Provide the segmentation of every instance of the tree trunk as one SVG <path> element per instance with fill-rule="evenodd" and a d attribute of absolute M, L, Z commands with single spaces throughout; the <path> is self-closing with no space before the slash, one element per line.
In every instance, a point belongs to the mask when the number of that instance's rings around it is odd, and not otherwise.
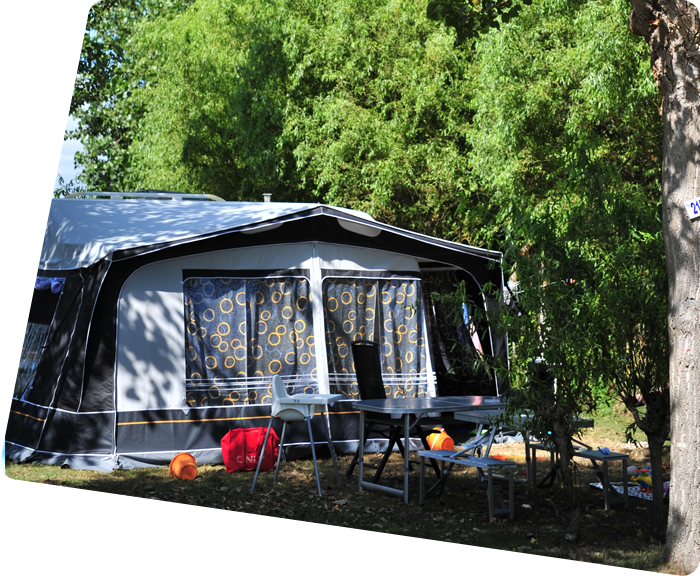
<path fill-rule="evenodd" d="M 650 47 L 652 72 L 663 99 L 663 163 L 662 167 L 663 231 L 669 282 L 669 311 L 671 438 L 671 480 L 669 496 L 669 516 L 666 545 L 666 559 L 688 573 L 694 571 L 700 562 L 700 401 L 698 390 L 700 382 L 700 301 L 700 247 L 698 243 L 699 220 L 689 220 L 684 209 L 684 201 L 699 196 L 700 136 L 700 58 L 699 13 L 694 5 L 684 0 L 631 0 L 632 8 L 628 25 L 632 32 L 645 38 Z"/>
<path fill-rule="evenodd" d="M 545 417 L 551 424 L 551 439 L 556 447 L 559 466 L 559 472 L 571 512 L 569 523 L 565 531 L 565 540 L 574 543 L 579 537 L 582 513 L 576 485 L 574 481 L 574 472 L 571 457 L 573 450 L 571 438 L 575 431 L 573 424 L 573 415 L 557 402 L 544 402 L 539 409 L 540 415 Z"/>
<path fill-rule="evenodd" d="M 664 444 L 670 432 L 670 413 L 668 389 L 661 391 L 650 389 L 649 383 L 645 381 L 642 393 L 646 407 L 644 416 L 641 415 L 637 407 L 637 398 L 633 396 L 628 396 L 623 399 L 627 408 L 633 416 L 638 428 L 644 432 L 648 440 L 650 463 L 652 470 L 652 494 L 653 498 L 650 516 L 649 529 L 650 538 L 658 542 L 663 542 L 665 537 L 668 516 L 666 504 L 664 500 L 662 456 Z"/>
<path fill-rule="evenodd" d="M 667 519 L 666 507 L 664 501 L 664 496 L 662 458 L 662 453 L 666 435 L 652 434 L 647 435 L 649 447 L 650 463 L 652 470 L 651 478 L 652 482 L 652 493 L 653 501 L 650 515 L 649 532 L 651 539 L 657 542 L 662 542 L 664 538 Z"/>
<path fill-rule="evenodd" d="M 571 516 L 565 532 L 565 540 L 572 543 L 578 539 L 580 531 L 582 513 L 576 485 L 574 481 L 574 473 L 570 455 L 573 450 L 571 445 L 571 441 L 569 436 L 562 432 L 562 428 L 558 423 L 554 423 L 552 433 L 553 440 L 557 448 L 560 466 L 559 472 L 560 472 L 564 489 L 571 508 Z"/>

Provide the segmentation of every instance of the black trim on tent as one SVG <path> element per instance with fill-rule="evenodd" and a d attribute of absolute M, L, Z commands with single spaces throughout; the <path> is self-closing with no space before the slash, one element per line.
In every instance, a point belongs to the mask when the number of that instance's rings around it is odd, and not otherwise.
<path fill-rule="evenodd" d="M 16 443 L 33 449 L 37 446 L 48 411 L 46 408 L 36 406 L 32 404 L 20 402 L 19 400 L 13 399 L 11 405 L 5 439 L 7 441 Z"/>
<path fill-rule="evenodd" d="M 480 286 L 489 281 L 501 286 L 502 277 L 498 267 L 491 269 L 489 262 L 485 257 L 442 247 L 443 241 L 437 241 L 433 244 L 426 244 L 426 240 L 403 236 L 384 229 L 377 237 L 372 238 L 347 231 L 339 225 L 336 214 L 326 215 L 319 213 L 316 217 L 290 220 L 279 227 L 252 235 L 238 232 L 229 232 L 199 240 L 170 245 L 158 250 L 145 248 L 140 255 L 134 250 L 115 252 L 95 306 L 87 349 L 85 368 L 85 390 L 80 410 L 93 411 L 103 409 L 106 404 L 113 408 L 111 396 L 114 384 L 114 370 L 116 354 L 117 308 L 121 288 L 130 275 L 143 266 L 158 261 L 236 248 L 317 241 L 382 250 L 439 262 L 466 270 Z M 359 223 L 368 224 L 365 220 L 357 219 Z"/>
<path fill-rule="evenodd" d="M 45 392 L 41 392 L 42 383 L 50 388 L 58 378 L 56 359 L 65 355 L 65 346 L 60 346 L 59 342 L 65 339 L 65 329 L 71 329 L 75 311 L 76 302 L 79 296 L 82 281 L 78 272 L 74 271 L 67 276 L 61 293 L 54 294 L 50 291 L 44 291 L 34 290 L 28 321 L 51 325 L 42 352 L 42 358 L 37 367 L 37 373 L 33 382 L 31 399 L 40 404 L 49 404 Z"/>
<path fill-rule="evenodd" d="M 323 279 L 330 278 L 373 278 L 382 279 L 405 278 L 420 279 L 420 273 L 413 271 L 394 271 L 388 272 L 382 271 L 360 270 L 325 269 L 324 267 L 321 271 L 321 275 Z"/>
<path fill-rule="evenodd" d="M 71 336 L 71 353 L 67 356 L 65 381 L 57 407 L 62 409 L 83 412 L 95 412 L 114 409 L 113 398 L 113 379 L 106 378 L 102 384 L 95 378 L 88 379 L 83 376 L 89 372 L 89 348 L 101 334 L 93 329 L 94 320 L 100 318 L 100 313 L 97 309 L 97 303 L 103 292 L 103 286 L 109 271 L 109 262 L 102 261 L 83 273 L 84 283 L 81 296 L 82 300 L 74 332 Z M 90 398 L 95 398 L 96 391 L 99 391 L 99 398 L 91 402 Z M 113 366 L 103 370 L 111 370 L 113 377 Z"/>
<path fill-rule="evenodd" d="M 190 451 L 220 449 L 221 440 L 230 429 L 244 428 L 267 427 L 270 419 L 270 405 L 255 405 L 235 407 L 215 407 L 200 409 L 191 409 L 186 413 L 179 410 L 148 410 L 118 413 L 117 438 L 118 452 L 126 454 L 179 450 Z M 329 409 L 332 439 L 342 447 L 342 440 L 356 440 L 359 434 L 357 413 L 349 402 L 339 402 Z M 326 429 L 325 416 L 317 414 L 311 421 L 315 443 L 326 441 Z M 305 426 L 288 426 L 287 437 L 290 443 L 308 443 L 309 439 Z M 282 430 L 282 421 L 276 417 L 272 425 L 279 437 Z"/>
<path fill-rule="evenodd" d="M 6 435 L 7 441 L 39 451 L 63 454 L 110 454 L 112 450 L 112 440 L 114 421 L 114 413 L 83 414 L 45 408 L 22 402 L 16 399 L 12 402 Z"/>
<path fill-rule="evenodd" d="M 132 261 L 123 270 L 128 274 L 146 264 L 163 259 L 180 257 L 205 252 L 213 252 L 226 249 L 279 244 L 290 244 L 316 241 L 386 251 L 438 262 L 464 269 L 474 276 L 481 287 L 490 282 L 501 287 L 502 276 L 499 266 L 500 254 L 495 253 L 490 257 L 469 252 L 466 246 L 464 252 L 445 242 L 407 232 L 403 234 L 390 230 L 383 230 L 376 238 L 350 232 L 341 227 L 336 217 L 317 216 L 303 220 L 294 219 L 273 230 L 264 231 L 254 235 L 248 235 L 237 232 L 223 232 L 215 236 L 178 243 L 118 251 L 113 254 L 113 267 L 118 263 Z"/>
<path fill-rule="evenodd" d="M 61 295 L 60 293 L 55 293 L 50 290 L 36 290 L 35 288 L 32 300 L 29 315 L 29 322 L 47 325 L 51 324 L 53 318 Z"/>
<path fill-rule="evenodd" d="M 446 241 L 391 227 L 350 215 L 326 206 L 320 207 L 264 222 L 265 226 L 277 223 L 284 224 L 279 227 L 254 234 L 240 234 L 241 229 L 223 231 L 200 237 L 118 251 L 113 254 L 114 261 L 146 255 L 155 251 L 159 253 L 173 249 L 180 256 L 199 252 L 220 250 L 225 248 L 318 241 L 383 250 L 455 265 L 468 270 L 473 267 L 479 269 L 485 268 L 485 260 L 495 263 L 493 270 L 484 274 L 477 270 L 477 281 L 482 285 L 491 280 L 500 287 L 500 253 L 475 249 L 465 245 L 463 251 Z M 338 218 L 380 230 L 378 236 L 372 237 L 348 231 L 339 224 Z M 241 237 L 236 241 L 231 242 L 223 238 L 231 235 Z M 201 247 L 193 250 L 186 247 L 197 243 Z"/>
<path fill-rule="evenodd" d="M 8 440 L 34 450 L 67 454 L 82 452 L 94 452 L 110 453 L 112 449 L 112 431 L 113 415 L 93 415 L 77 414 L 84 390 L 83 381 L 84 352 L 88 337 L 88 328 L 101 281 L 109 266 L 109 262 L 100 262 L 91 268 L 67 272 L 61 296 L 58 300 L 45 346 L 31 387 L 26 394 L 25 403 L 14 398 L 8 425 Z M 110 394 L 110 403 L 101 403 L 97 411 L 110 410 L 112 406 Z"/>
<path fill-rule="evenodd" d="M 301 277 L 310 278 L 310 270 L 306 269 L 265 270 L 240 270 L 218 269 L 183 269 L 182 274 L 183 282 L 189 278 L 238 278 L 242 279 L 280 277 Z"/>

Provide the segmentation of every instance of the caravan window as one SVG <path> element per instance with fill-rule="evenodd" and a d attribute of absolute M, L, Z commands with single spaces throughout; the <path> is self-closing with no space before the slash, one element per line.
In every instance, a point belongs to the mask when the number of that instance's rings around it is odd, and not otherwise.
<path fill-rule="evenodd" d="M 286 277 L 240 278 L 206 277 L 188 278 L 184 281 L 186 369 L 187 402 L 191 406 L 259 404 L 271 402 L 270 388 L 271 376 L 278 374 L 289 384 L 295 384 L 289 389 L 292 394 L 312 389 L 317 392 L 316 365 L 311 307 L 309 299 L 309 280 L 305 277 L 284 276 Z"/>
<path fill-rule="evenodd" d="M 13 393 L 13 398 L 22 399 L 30 390 L 36 374 L 38 366 L 48 338 L 49 331 L 62 291 L 64 278 L 37 278 L 24 339 L 20 362 Z"/>
<path fill-rule="evenodd" d="M 495 383 L 484 370 L 473 369 L 475 358 L 484 353 L 491 354 L 489 335 L 486 326 L 476 323 L 473 318 L 474 314 L 473 306 L 483 302 L 479 287 L 470 276 L 453 269 L 445 269 L 431 270 L 423 270 L 422 280 L 426 297 L 426 311 L 437 383 L 438 394 L 443 396 L 458 395 L 496 395 Z M 461 314 L 456 317 L 455 312 L 444 303 L 436 302 L 431 295 L 435 293 L 445 296 L 454 293 L 459 282 L 464 282 L 468 301 L 463 303 Z"/>
<path fill-rule="evenodd" d="M 424 334 L 422 299 L 420 280 L 413 278 L 368 278 L 328 276 L 323 280 L 323 294 L 326 341 L 331 391 L 354 397 L 358 396 L 351 346 L 354 340 L 371 340 L 379 343 L 384 383 L 387 388 L 387 395 L 395 397 L 412 397 L 428 395 L 428 373 L 427 349 Z"/>

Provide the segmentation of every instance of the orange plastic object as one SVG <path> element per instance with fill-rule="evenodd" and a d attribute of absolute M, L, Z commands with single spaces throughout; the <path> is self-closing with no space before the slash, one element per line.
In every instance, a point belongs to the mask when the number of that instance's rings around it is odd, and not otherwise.
<path fill-rule="evenodd" d="M 195 458 L 188 453 L 184 452 L 178 454 L 171 460 L 170 467 L 170 471 L 172 476 L 179 479 L 192 480 L 197 477 L 197 464 Z"/>
<path fill-rule="evenodd" d="M 454 446 L 454 440 L 441 428 L 435 428 L 435 432 L 427 436 L 427 440 L 431 450 L 452 450 Z"/>

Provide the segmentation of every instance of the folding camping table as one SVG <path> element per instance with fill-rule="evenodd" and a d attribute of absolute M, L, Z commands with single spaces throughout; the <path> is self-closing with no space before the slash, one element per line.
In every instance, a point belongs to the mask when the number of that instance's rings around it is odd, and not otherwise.
<path fill-rule="evenodd" d="M 358 488 L 360 492 L 364 489 L 380 491 L 389 494 L 403 497 L 405 503 L 408 503 L 408 479 L 409 469 L 410 431 L 418 425 L 421 418 L 428 417 L 432 418 L 467 410 L 481 410 L 505 407 L 505 403 L 497 397 L 465 396 L 450 397 L 395 398 L 364 400 L 354 402 L 354 407 L 358 409 L 360 418 L 359 426 L 360 430 L 359 477 Z M 363 479 L 364 456 L 364 424 L 365 412 L 388 414 L 397 419 L 397 423 L 403 418 L 404 442 L 404 485 L 402 490 L 379 484 L 380 477 L 376 477 L 374 482 L 368 482 Z M 391 443 L 386 449 L 391 451 Z M 415 418 L 411 424 L 411 417 Z"/>
<path fill-rule="evenodd" d="M 498 420 L 503 414 L 503 409 L 498 410 L 472 410 L 455 413 L 454 418 L 458 420 L 478 424 L 476 440 L 465 447 L 459 454 L 471 452 L 472 455 L 478 455 L 488 459 L 490 450 L 494 441 L 497 430 L 504 428 L 508 428 L 521 432 L 525 443 L 526 461 L 526 469 L 530 475 L 530 460 L 529 433 L 527 425 L 528 417 L 527 413 L 515 415 L 510 426 L 498 426 Z M 484 435 L 481 434 L 484 428 L 489 429 L 489 435 Z"/>
<path fill-rule="evenodd" d="M 522 433 L 525 446 L 526 469 L 531 487 L 543 487 L 545 482 L 556 474 L 556 470 L 552 468 L 539 484 L 536 484 L 536 450 L 549 450 L 544 444 L 540 443 L 531 444 L 528 424 L 531 418 L 528 411 L 514 416 L 509 426 L 502 426 Z M 477 442 L 466 448 L 474 454 L 486 444 L 486 448 L 483 456 L 487 457 L 494 440 L 496 431 L 500 428 L 497 422 L 503 411 L 495 410 L 477 411 L 472 410 L 454 414 L 454 419 L 479 424 L 478 435 L 484 427 L 490 428 L 491 432 L 486 437 L 487 441 Z M 578 429 L 587 428 L 592 428 L 594 424 L 593 420 L 584 418 L 575 418 L 575 424 Z M 574 439 L 574 441 L 589 449 L 590 447 Z"/>
<path fill-rule="evenodd" d="M 500 464 L 488 456 L 493 443 L 497 430 L 501 428 L 497 422 L 504 412 L 502 404 L 496 408 L 489 406 L 485 409 L 461 411 L 454 414 L 453 418 L 458 421 L 463 421 L 477 424 L 476 436 L 474 440 L 457 451 L 451 452 L 441 451 L 435 456 L 443 463 L 437 480 L 427 491 L 423 492 L 424 480 L 424 458 L 431 458 L 431 451 L 422 451 L 418 453 L 421 458 L 421 488 L 420 501 L 437 489 L 443 487 L 455 464 L 472 466 L 476 467 L 481 481 L 485 480 L 483 469 L 487 470 L 489 505 L 490 517 L 494 512 L 494 498 L 499 500 L 499 511 L 508 510 L 512 519 L 513 508 L 506 509 L 501 502 L 493 492 L 492 481 L 494 477 L 493 468 Z M 520 428 L 524 426 L 527 420 L 527 415 L 519 415 L 514 418 L 514 428 Z M 513 482 L 512 473 L 509 477 L 511 498 L 512 500 Z M 488 428 L 488 434 L 482 434 L 484 428 Z M 499 465 L 509 467 L 515 466 L 505 463 Z M 525 431 L 526 447 L 528 439 Z"/>
<path fill-rule="evenodd" d="M 496 409 L 458 411 L 453 416 L 455 420 L 478 424 L 475 440 L 455 452 L 442 451 L 434 456 L 442 461 L 442 469 L 437 481 L 424 493 L 424 458 L 431 458 L 430 451 L 422 451 L 418 453 L 421 458 L 421 501 L 438 488 L 442 489 L 455 464 L 471 466 L 476 467 L 481 481 L 488 484 L 489 513 L 491 517 L 496 513 L 508 512 L 513 519 L 513 480 L 512 471 L 507 478 L 509 482 L 510 503 L 507 508 L 493 491 L 493 478 L 503 478 L 505 477 L 493 474 L 493 469 L 500 466 L 515 467 L 511 464 L 506 464 L 490 458 L 489 453 L 495 438 L 496 432 L 500 429 L 516 430 L 522 433 L 525 445 L 526 467 L 529 483 L 535 488 L 535 467 L 536 449 L 546 449 L 542 444 L 530 444 L 530 430 L 528 425 L 532 416 L 527 412 L 513 416 L 508 425 L 501 425 L 499 421 L 504 412 L 502 406 Z M 592 427 L 594 421 L 580 418 L 575 422 L 579 428 Z M 556 475 L 556 469 L 552 468 L 547 477 Z M 489 430 L 489 434 L 482 434 L 484 428 Z M 606 507 L 608 501 L 606 493 Z"/>

